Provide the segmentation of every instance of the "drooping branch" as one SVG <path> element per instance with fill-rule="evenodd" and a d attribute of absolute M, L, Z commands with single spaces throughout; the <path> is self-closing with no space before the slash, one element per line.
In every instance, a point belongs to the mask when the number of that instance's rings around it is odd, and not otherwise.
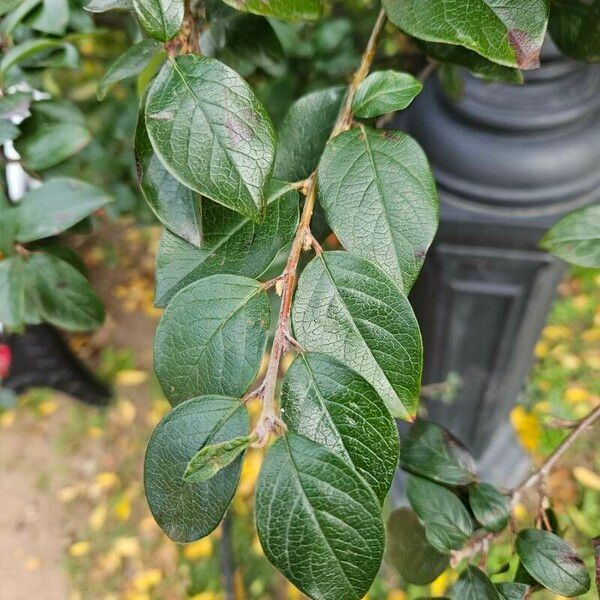
<path fill-rule="evenodd" d="M 292 302 L 297 280 L 297 268 L 302 251 L 312 248 L 319 254 L 320 247 L 311 233 L 310 224 L 317 196 L 316 171 L 301 186 L 306 196 L 302 213 L 285 268 L 277 283 L 277 291 L 281 293 L 281 304 L 272 347 L 264 380 L 252 397 L 260 396 L 262 400 L 262 411 L 255 430 L 258 437 L 257 446 L 264 446 L 268 441 L 271 434 L 281 434 L 286 430 L 285 425 L 280 418 L 276 406 L 275 395 L 281 360 L 290 345 L 290 317 Z M 386 21 L 386 16 L 383 8 L 379 13 L 357 71 L 350 84 L 341 110 L 331 132 L 330 139 L 349 129 L 352 123 L 352 102 L 359 87 L 369 73 Z"/>
<path fill-rule="evenodd" d="M 544 462 L 540 467 L 535 470 L 520 484 L 510 493 L 510 505 L 511 511 L 520 500 L 528 489 L 535 487 L 543 490 L 547 477 L 560 459 L 573 445 L 583 432 L 600 420 L 600 404 L 585 417 L 576 423 L 571 432 Z M 490 532 L 473 536 L 462 549 L 451 553 L 451 564 L 454 568 L 464 559 L 469 559 L 478 554 L 487 552 L 492 541 L 501 535 L 503 531 L 498 532 Z"/>

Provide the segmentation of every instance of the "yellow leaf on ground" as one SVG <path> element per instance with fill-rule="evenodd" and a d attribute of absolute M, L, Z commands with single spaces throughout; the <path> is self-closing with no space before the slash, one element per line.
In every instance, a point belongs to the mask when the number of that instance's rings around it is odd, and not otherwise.
<path fill-rule="evenodd" d="M 113 510 L 115 515 L 118 519 L 122 521 L 126 521 L 130 518 L 131 514 L 131 505 L 129 497 L 124 494 L 115 505 Z"/>
<path fill-rule="evenodd" d="M 392 590 L 388 592 L 387 600 L 407 600 L 407 596 L 406 595 L 403 591 L 399 590 Z"/>
<path fill-rule="evenodd" d="M 116 382 L 118 385 L 129 386 L 136 386 L 141 384 L 145 382 L 148 378 L 148 372 L 141 370 L 127 369 L 118 372 L 116 376 Z"/>
<path fill-rule="evenodd" d="M 39 404 L 38 409 L 38 413 L 43 416 L 48 416 L 56 412 L 59 407 L 58 401 L 52 400 L 45 400 Z"/>
<path fill-rule="evenodd" d="M 511 422 L 522 446 L 528 450 L 534 450 L 538 447 L 541 436 L 541 428 L 538 420 L 536 416 L 527 412 L 523 406 L 517 405 L 512 410 L 510 414 Z"/>
<path fill-rule="evenodd" d="M 445 592 L 455 581 L 456 577 L 452 570 L 448 569 L 440 574 L 430 585 L 430 592 L 433 597 L 439 597 L 443 596 Z"/>
<path fill-rule="evenodd" d="M 133 537 L 120 537 L 115 540 L 113 547 L 113 551 L 121 557 L 130 558 L 138 556 L 140 552 L 140 546 L 137 538 Z"/>
<path fill-rule="evenodd" d="M 539 341 L 536 345 L 534 351 L 536 357 L 542 359 L 540 358 L 544 358 L 548 355 L 549 351 L 549 347 L 547 343 L 543 341 Z"/>
<path fill-rule="evenodd" d="M 573 467 L 573 474 L 577 481 L 586 487 L 600 492 L 600 474 L 594 472 L 586 468 L 581 466 Z"/>
<path fill-rule="evenodd" d="M 0 424 L 3 428 L 7 428 L 11 426 L 14 422 L 16 417 L 16 411 L 12 410 L 7 410 L 3 412 L 0 416 Z"/>
<path fill-rule="evenodd" d="M 524 504 L 519 502 L 520 503 L 516 503 L 513 509 L 513 513 L 515 517 L 518 521 L 525 521 L 528 517 L 528 513 L 527 509 Z"/>
<path fill-rule="evenodd" d="M 102 472 L 97 475 L 95 479 L 96 484 L 104 491 L 106 491 L 116 488 L 120 483 L 120 478 L 115 472 Z"/>
<path fill-rule="evenodd" d="M 69 552 L 70 556 L 75 557 L 81 557 L 86 555 L 89 553 L 91 546 L 89 542 L 85 541 L 81 541 L 73 544 L 69 547 Z"/>
<path fill-rule="evenodd" d="M 105 524 L 108 512 L 108 508 L 105 504 L 101 504 L 96 507 L 89 516 L 88 523 L 92 531 L 99 531 Z"/>
<path fill-rule="evenodd" d="M 59 490 L 57 495 L 58 499 L 61 503 L 67 503 L 72 501 L 78 497 L 80 493 L 80 488 L 77 486 L 68 486 Z"/>
<path fill-rule="evenodd" d="M 141 592 L 145 592 L 157 586 L 162 581 L 162 573 L 160 569 L 155 568 L 146 570 L 136 575 L 133 579 L 133 584 L 136 589 Z"/>
<path fill-rule="evenodd" d="M 549 325 L 544 328 L 542 332 L 542 336 L 548 340 L 553 341 L 558 341 L 570 338 L 572 333 L 571 329 L 563 325 Z"/>
<path fill-rule="evenodd" d="M 222 600 L 222 595 L 215 592 L 206 591 L 194 595 L 188 600 Z"/>
<path fill-rule="evenodd" d="M 211 539 L 206 537 L 189 544 L 184 547 L 183 552 L 184 557 L 189 560 L 195 560 L 211 556 L 213 553 L 213 545 Z"/>
<path fill-rule="evenodd" d="M 600 327 L 594 327 L 584 331 L 581 335 L 581 339 L 586 342 L 600 342 Z"/>
<path fill-rule="evenodd" d="M 579 386 L 573 386 L 568 388 L 565 392 L 565 399 L 569 402 L 574 403 L 587 402 L 590 397 L 590 393 L 586 388 Z"/>
<path fill-rule="evenodd" d="M 88 436 L 92 439 L 98 439 L 102 437 L 103 433 L 103 432 L 102 428 L 96 426 L 92 426 L 88 428 Z"/>

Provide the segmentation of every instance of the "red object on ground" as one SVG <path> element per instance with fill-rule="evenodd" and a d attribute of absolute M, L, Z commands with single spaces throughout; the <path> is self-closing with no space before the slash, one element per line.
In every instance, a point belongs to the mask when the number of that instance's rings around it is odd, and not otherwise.
<path fill-rule="evenodd" d="M 3 378 L 7 376 L 9 372 L 12 358 L 11 350 L 9 346 L 5 344 L 0 344 L 0 378 Z"/>

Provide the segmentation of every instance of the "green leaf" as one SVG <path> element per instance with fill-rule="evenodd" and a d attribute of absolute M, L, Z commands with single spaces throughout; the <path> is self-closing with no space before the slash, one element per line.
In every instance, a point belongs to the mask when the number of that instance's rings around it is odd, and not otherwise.
<path fill-rule="evenodd" d="M 353 114 L 361 118 L 373 118 L 383 114 L 401 110 L 406 108 L 422 90 L 422 83 L 408 73 L 387 70 L 374 72 L 369 75 L 362 83 L 358 89 L 352 103 Z"/>
<path fill-rule="evenodd" d="M 391 515 L 388 522 L 388 538 L 387 559 L 392 566 L 397 569 L 403 579 L 409 583 L 417 585 L 426 585 L 435 580 L 447 567 L 449 563 L 449 559 L 447 555 L 438 552 L 427 540 L 424 529 L 413 510 L 409 508 L 401 508 L 394 511 Z"/>
<path fill-rule="evenodd" d="M 510 514 L 510 509 L 509 498 L 494 487 L 487 483 L 478 483 L 469 488 L 469 502 L 474 515 L 478 522 L 488 531 L 497 532 L 501 531 L 507 526 Z"/>
<path fill-rule="evenodd" d="M 408 475 L 407 494 L 411 505 L 425 529 L 427 539 L 439 552 L 444 553 L 460 549 L 473 532 L 473 525 L 471 517 L 464 506 L 456 495 L 445 487 L 413 475 Z"/>
<path fill-rule="evenodd" d="M 282 386 L 281 403 L 283 417 L 290 431 L 298 433 L 326 447 L 352 465 L 376 493 L 380 502 L 384 501 L 392 482 L 398 461 L 399 443 L 396 425 L 376 391 L 365 379 L 335 359 L 321 354 L 300 354 L 288 369 Z"/>
<path fill-rule="evenodd" d="M 225 3 L 239 10 L 288 21 L 313 20 L 320 18 L 322 11 L 322 5 L 321 0 L 270 0 L 266 2 L 263 0 L 224 0 Z"/>
<path fill-rule="evenodd" d="M 586 267 L 596 268 L 600 267 L 600 203 L 573 212 L 565 216 L 548 231 L 539 243 L 541 247 L 570 263 Z"/>
<path fill-rule="evenodd" d="M 217 527 L 231 501 L 238 484 L 242 461 L 240 456 L 209 479 L 199 482 L 184 482 L 184 474 L 190 461 L 200 449 L 212 444 L 218 444 L 246 434 L 248 429 L 248 417 L 246 409 L 238 399 L 216 396 L 203 396 L 186 401 L 175 408 L 164 417 L 156 428 L 149 442 L 144 463 L 144 481 L 146 497 L 152 513 L 158 524 L 170 538 L 179 543 L 191 542 L 209 534 Z"/>
<path fill-rule="evenodd" d="M 32 135 L 23 134 L 14 145 L 27 167 L 35 171 L 49 168 L 80 152 L 92 139 L 91 134 L 87 128 L 70 123 L 57 123 L 38 128 Z"/>
<path fill-rule="evenodd" d="M 530 588 L 527 584 L 508 582 L 504 583 L 494 584 L 500 596 L 501 600 L 524 600 L 527 598 L 527 594 Z"/>
<path fill-rule="evenodd" d="M 204 235 L 203 244 L 198 249 L 166 231 L 162 235 L 157 258 L 155 306 L 164 307 L 177 291 L 194 281 L 219 273 L 229 273 L 255 278 L 264 273 L 282 248 L 292 240 L 298 221 L 298 193 L 272 181 L 271 192 L 264 220 L 259 226 L 250 219 L 210 201 L 203 199 L 202 224 Z"/>
<path fill-rule="evenodd" d="M 600 0 L 552 0 L 550 13 L 549 30 L 553 40 L 563 53 L 578 60 L 593 62 L 600 61 Z"/>
<path fill-rule="evenodd" d="M 505 2 L 498 0 L 476 0 L 466 8 L 462 0 L 383 0 L 383 5 L 390 20 L 406 33 L 422 40 L 463 46 L 499 64 L 524 69 L 531 69 L 539 66 L 539 54 L 545 35 L 549 9 L 547 0 L 512 0 Z"/>
<path fill-rule="evenodd" d="M 156 373 L 167 398 L 174 404 L 195 396 L 212 393 L 238 397 L 246 391 L 256 376 L 265 350 L 270 323 L 270 306 L 267 294 L 259 283 L 251 279 L 233 275 L 215 275 L 188 285 L 174 296 L 161 318 L 155 338 L 154 355 Z"/>
<path fill-rule="evenodd" d="M 24 92 L 16 92 L 0 96 L 0 119 L 8 119 L 17 118 L 22 119 L 28 116 L 32 98 L 30 93 Z"/>
<path fill-rule="evenodd" d="M 195 55 L 177 56 L 164 65 L 149 91 L 146 107 L 146 125 L 152 146 L 169 171 L 186 186 L 219 203 L 257 221 L 264 215 L 267 186 L 271 175 L 274 157 L 275 135 L 271 122 L 265 110 L 248 85 L 237 73 L 216 60 Z"/>
<path fill-rule="evenodd" d="M 19 136 L 20 132 L 19 128 L 9 120 L 1 119 L 0 122 L 0 144 L 4 144 L 6 141 L 13 140 Z"/>
<path fill-rule="evenodd" d="M 8 70 L 15 66 L 20 64 L 26 67 L 62 67 L 75 69 L 78 65 L 78 54 L 76 48 L 72 45 L 68 43 L 51 39 L 39 38 L 35 38 L 21 43 L 13 47 L 5 54 L 0 62 L 0 79 L 4 78 Z"/>
<path fill-rule="evenodd" d="M 344 252 L 326 252 L 314 258 L 304 270 L 300 277 L 292 311 L 293 326 L 296 338 L 307 350 L 326 354 L 338 359 L 364 377 L 377 390 L 393 417 L 413 420 L 418 402 L 422 362 L 422 344 L 418 325 L 410 304 L 398 286 L 372 263 Z"/>
<path fill-rule="evenodd" d="M 365 595 L 378 571 L 384 548 L 384 530 L 380 515 L 379 501 L 372 490 L 348 464 L 328 449 L 300 435 L 289 433 L 272 445 L 265 458 L 255 492 L 255 512 L 258 535 L 267 558 L 300 590 L 314 600 L 359 600 Z"/>
<path fill-rule="evenodd" d="M 101 100 L 105 97 L 108 90 L 114 84 L 123 80 L 137 75 L 145 69 L 149 62 L 162 48 L 161 44 L 155 40 L 151 39 L 146 39 L 132 46 L 113 63 L 99 83 L 97 93 L 98 99 Z M 167 54 L 163 52 L 164 57 Z"/>
<path fill-rule="evenodd" d="M 67 28 L 69 21 L 69 5 L 67 0 L 43 0 L 41 9 L 28 24 L 35 30 L 54 35 L 63 35 Z"/>
<path fill-rule="evenodd" d="M 472 74 L 485 80 L 490 81 L 494 81 L 507 82 L 517 84 L 523 84 L 523 73 L 518 69 L 500 65 L 487 59 L 476 53 L 461 46 L 431 42 L 420 42 L 418 45 L 427 55 L 440 62 L 450 64 L 462 66 L 470 70 Z"/>
<path fill-rule="evenodd" d="M 274 171 L 274 176 L 280 179 L 288 181 L 299 181 L 308 177 L 315 169 L 330 135 L 342 103 L 346 87 L 333 87 L 311 93 L 298 99 L 289 109 L 279 129 L 279 136 Z"/>
<path fill-rule="evenodd" d="M 20 0 L 0 0 L 0 15 L 3 15 L 13 10 L 22 1 Z"/>
<path fill-rule="evenodd" d="M 193 456 L 188 465 L 182 477 L 186 483 L 198 483 L 210 479 L 222 469 L 226 467 L 234 461 L 238 456 L 244 452 L 251 442 L 250 436 L 236 438 L 215 444 L 206 445 Z"/>
<path fill-rule="evenodd" d="M 184 11 L 184 0 L 133 0 L 133 6 L 138 17 L 144 29 L 150 36 L 162 42 L 167 42 L 177 35 L 183 23 Z"/>
<path fill-rule="evenodd" d="M 25 243 L 59 234 L 79 222 L 87 216 L 110 202 L 111 198 L 98 188 L 82 181 L 65 178 L 55 178 L 47 181 L 39 187 L 27 192 L 16 207 L 9 210 L 11 217 L 17 224 L 16 237 L 17 241 Z"/>
<path fill-rule="evenodd" d="M 12 12 L 4 17 L 0 23 L 0 33 L 4 34 L 7 37 L 11 35 L 13 31 L 43 0 L 19 0 L 15 6 L 9 6 L 8 10 Z M 2 12 L 5 12 L 4 7 Z M 9 5 L 11 4 L 9 0 Z"/>
<path fill-rule="evenodd" d="M 479 568 L 469 565 L 461 574 L 458 580 L 452 589 L 451 594 L 452 600 L 501 600 L 501 597 L 491 581 Z"/>
<path fill-rule="evenodd" d="M 73 331 L 88 331 L 101 325 L 104 319 L 104 310 L 101 302 L 84 276 L 71 265 L 52 255 L 44 253 L 33 253 L 27 258 L 23 274 L 25 290 L 25 314 L 34 315 L 33 322 L 38 322 L 38 318 L 61 328 Z"/>
<path fill-rule="evenodd" d="M 516 551 L 524 567 L 531 576 L 546 588 L 558 594 L 568 597 L 575 597 L 586 593 L 590 588 L 591 583 L 589 574 L 585 565 L 574 549 L 565 541 L 556 535 L 545 531 L 534 529 L 526 529 L 519 532 L 516 543 Z"/>
<path fill-rule="evenodd" d="M 89 12 L 96 13 L 100 13 L 112 10 L 133 10 L 133 0 L 91 0 L 84 8 Z"/>
<path fill-rule="evenodd" d="M 143 114 L 139 115 L 135 136 L 135 146 L 137 174 L 141 189 L 148 204 L 161 223 L 170 231 L 195 246 L 201 246 L 203 234 L 202 227 L 202 202 L 197 193 L 182 184 L 172 176 L 155 153 L 150 142 L 145 125 Z"/>
<path fill-rule="evenodd" d="M 23 322 L 24 301 L 23 274 L 24 262 L 21 257 L 12 257 L 0 261 L 0 322 L 5 326 L 13 328 L 17 328 L 21 326 Z"/>
<path fill-rule="evenodd" d="M 328 143 L 318 166 L 319 198 L 329 224 L 344 247 L 351 252 L 376 263 L 408 293 L 420 270 L 437 228 L 439 204 L 435 183 L 426 156 L 414 140 L 402 132 L 380 132 L 361 126 L 336 137 Z"/>
<path fill-rule="evenodd" d="M 461 442 L 445 429 L 434 423 L 419 419 L 414 425 L 408 435 L 403 441 L 400 457 L 400 466 L 405 470 L 440 483 L 456 486 L 472 484 L 476 479 L 474 459 Z"/>

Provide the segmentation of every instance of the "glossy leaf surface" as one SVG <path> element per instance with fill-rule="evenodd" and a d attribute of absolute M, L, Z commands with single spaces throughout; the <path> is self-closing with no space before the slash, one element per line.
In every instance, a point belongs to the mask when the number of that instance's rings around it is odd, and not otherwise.
<path fill-rule="evenodd" d="M 270 0 L 266 2 L 263 0 L 223 0 L 228 4 L 237 9 L 261 15 L 273 17 L 278 19 L 290 21 L 311 20 L 319 18 L 322 11 L 322 4 L 321 0 Z"/>
<path fill-rule="evenodd" d="M 162 42 L 167 42 L 176 36 L 182 24 L 184 15 L 184 0 L 133 0 L 133 6 L 138 17 L 143 27 L 150 36 Z"/>
<path fill-rule="evenodd" d="M 149 442 L 144 464 L 144 477 L 145 491 L 152 514 L 160 526 L 170 538 L 179 543 L 194 541 L 211 533 L 220 522 L 232 498 L 238 483 L 241 466 L 241 455 L 208 480 L 196 483 L 184 481 L 184 473 L 192 457 L 207 444 L 218 444 L 246 434 L 248 427 L 248 417 L 246 409 L 238 399 L 216 396 L 205 396 L 191 399 L 181 404 L 167 414 L 156 428 Z"/>
<path fill-rule="evenodd" d="M 469 502 L 474 515 L 478 522 L 486 529 L 493 532 L 498 532 L 504 529 L 508 524 L 510 512 L 509 498 L 491 485 L 486 483 L 478 483 L 469 488 Z"/>
<path fill-rule="evenodd" d="M 409 302 L 395 283 L 372 263 L 344 252 L 325 252 L 311 261 L 300 277 L 292 310 L 293 326 L 296 338 L 308 351 L 319 352 L 336 358 L 361 375 L 376 389 L 393 416 L 410 420 L 414 418 L 418 401 L 422 361 L 422 344 L 417 322 Z"/>
<path fill-rule="evenodd" d="M 299 589 L 314 600 L 360 600 L 368 590 L 379 568 L 384 548 L 384 530 L 380 515 L 379 501 L 371 489 L 350 465 L 328 449 L 298 434 L 289 433 L 274 443 L 266 455 L 256 488 L 255 499 L 256 523 L 260 541 L 267 558 Z"/>
<path fill-rule="evenodd" d="M 155 338 L 154 355 L 156 373 L 165 394 L 172 404 L 177 404 L 189 398 L 205 394 L 218 394 L 239 397 L 245 392 L 256 376 L 261 363 L 270 323 L 270 306 L 267 295 L 258 282 L 248 278 L 231 275 L 214 275 L 191 284 L 176 294 L 169 304 L 160 321 Z"/>
<path fill-rule="evenodd" d="M 393 479 L 398 459 L 399 444 L 396 426 L 383 402 L 373 387 L 362 377 L 338 361 L 328 356 L 314 353 L 300 354 L 288 369 L 282 386 L 281 403 L 283 417 L 290 431 L 298 433 L 326 447 L 351 464 L 372 488 L 382 503 L 385 498 Z"/>
<path fill-rule="evenodd" d="M 501 597 L 491 581 L 479 568 L 469 565 L 461 574 L 458 580 L 452 589 L 451 596 L 452 600 L 501 600 Z"/>

